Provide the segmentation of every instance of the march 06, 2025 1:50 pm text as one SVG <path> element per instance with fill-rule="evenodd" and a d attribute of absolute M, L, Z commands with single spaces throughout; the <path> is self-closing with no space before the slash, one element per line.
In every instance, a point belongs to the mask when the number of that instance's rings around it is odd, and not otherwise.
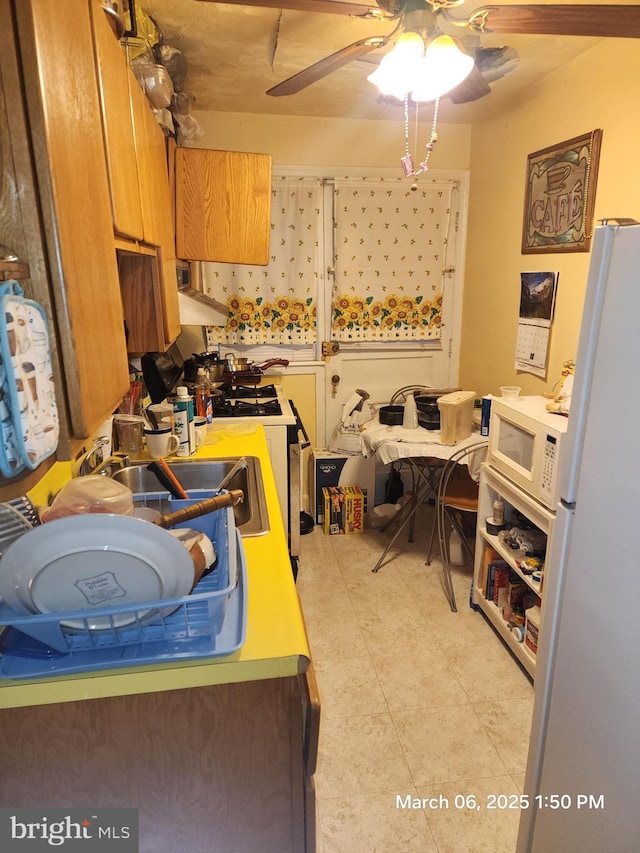
<path fill-rule="evenodd" d="M 489 794 L 478 797 L 473 794 L 457 794 L 453 797 L 448 797 L 441 794 L 433 797 L 418 797 L 396 794 L 395 798 L 396 808 L 402 810 L 422 809 L 427 810 L 446 810 L 450 809 L 474 811 L 491 810 L 508 810 L 512 809 L 525 810 L 531 808 L 555 810 L 603 810 L 605 806 L 604 794 L 540 794 L 530 797 L 524 794 Z"/>

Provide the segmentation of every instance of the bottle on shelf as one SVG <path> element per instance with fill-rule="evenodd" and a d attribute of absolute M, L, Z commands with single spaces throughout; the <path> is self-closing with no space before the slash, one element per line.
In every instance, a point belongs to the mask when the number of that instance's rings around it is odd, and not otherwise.
<path fill-rule="evenodd" d="M 500 495 L 497 495 L 493 503 L 493 512 L 492 519 L 493 523 L 496 527 L 500 527 L 504 526 L 505 520 L 505 513 L 504 502 Z"/>
<path fill-rule="evenodd" d="M 533 655 L 537 655 L 540 624 L 541 608 L 541 599 L 537 597 L 535 605 L 529 608 L 525 611 L 524 642 Z"/>
<path fill-rule="evenodd" d="M 176 452 L 176 456 L 188 456 L 195 452 L 196 448 L 196 439 L 194 419 L 194 401 L 192 396 L 188 394 L 188 389 L 184 386 L 179 386 L 176 390 L 176 395 L 173 402 L 174 414 L 174 430 L 179 440 L 179 446 Z"/>
<path fill-rule="evenodd" d="M 208 423 L 212 423 L 212 401 L 208 373 L 204 367 L 199 367 L 197 371 L 195 390 L 195 400 L 196 414 L 200 417 L 205 417 Z"/>

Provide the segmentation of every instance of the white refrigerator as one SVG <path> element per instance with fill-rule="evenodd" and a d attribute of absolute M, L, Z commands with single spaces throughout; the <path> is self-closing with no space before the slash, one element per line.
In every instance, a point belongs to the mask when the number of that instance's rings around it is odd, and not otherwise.
<path fill-rule="evenodd" d="M 568 428 L 560 464 L 561 502 L 557 508 L 545 588 L 545 616 L 536 672 L 534 714 L 517 853 L 629 853 L 640 850 L 640 224 L 599 226 L 595 232 L 577 358 Z"/>

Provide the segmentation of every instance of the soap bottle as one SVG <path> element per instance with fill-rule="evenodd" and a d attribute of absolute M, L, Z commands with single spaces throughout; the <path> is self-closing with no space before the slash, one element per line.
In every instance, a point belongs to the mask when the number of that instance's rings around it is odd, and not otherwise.
<path fill-rule="evenodd" d="M 174 430 L 179 440 L 179 446 L 176 452 L 176 456 L 188 456 L 195 452 L 196 448 L 196 441 L 194 417 L 194 403 L 193 398 L 188 393 L 188 389 L 184 386 L 179 386 L 176 390 L 176 396 L 173 403 L 174 415 Z"/>
<path fill-rule="evenodd" d="M 204 367 L 199 367 L 197 373 L 195 392 L 195 400 L 196 414 L 200 417 L 205 417 L 208 423 L 212 423 L 212 401 L 210 393 L 210 386 L 207 372 Z"/>
<path fill-rule="evenodd" d="M 409 392 L 405 399 L 404 408 L 402 427 L 406 429 L 416 429 L 418 425 L 417 408 L 413 392 Z"/>

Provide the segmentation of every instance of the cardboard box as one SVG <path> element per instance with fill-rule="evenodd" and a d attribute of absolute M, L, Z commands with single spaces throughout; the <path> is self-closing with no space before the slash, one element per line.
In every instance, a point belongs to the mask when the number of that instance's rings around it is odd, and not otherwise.
<path fill-rule="evenodd" d="M 343 485 L 356 485 L 360 487 L 365 497 L 364 515 L 373 508 L 375 495 L 375 478 L 376 472 L 375 457 L 351 456 L 334 453 L 324 450 L 314 449 L 311 456 L 310 483 L 310 496 L 311 511 L 317 524 L 324 525 L 324 498 L 323 489 Z"/>
<path fill-rule="evenodd" d="M 323 488 L 323 498 L 324 502 L 323 515 L 323 532 L 328 535 L 342 535 L 362 533 L 364 529 L 364 492 L 359 486 L 333 486 Z"/>

